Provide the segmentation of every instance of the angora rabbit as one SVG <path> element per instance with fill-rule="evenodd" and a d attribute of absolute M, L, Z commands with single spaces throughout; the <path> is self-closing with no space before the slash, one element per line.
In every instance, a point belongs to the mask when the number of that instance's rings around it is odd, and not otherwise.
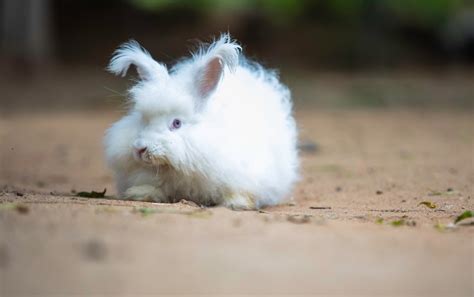
<path fill-rule="evenodd" d="M 260 65 L 247 61 L 241 54 L 241 48 L 227 33 L 207 47 L 203 46 L 189 58 L 181 61 L 168 71 L 165 65 L 157 62 L 135 41 L 127 42 L 117 49 L 108 67 L 108 71 L 124 77 L 130 65 L 135 65 L 140 79 L 129 91 L 131 106 L 129 112 L 105 133 L 105 150 L 108 163 L 116 175 L 120 197 L 126 199 L 171 202 L 187 199 L 202 205 L 222 205 L 234 209 L 253 209 L 281 202 L 290 192 L 298 176 L 297 129 L 292 113 L 292 104 L 289 90 L 280 83 L 275 73 L 264 69 Z"/>

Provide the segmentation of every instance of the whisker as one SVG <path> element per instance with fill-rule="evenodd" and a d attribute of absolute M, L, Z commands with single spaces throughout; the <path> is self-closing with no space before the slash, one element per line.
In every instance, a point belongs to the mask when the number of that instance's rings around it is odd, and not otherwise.
<path fill-rule="evenodd" d="M 127 97 L 127 95 L 119 92 L 120 91 L 117 91 L 105 86 L 103 86 L 103 88 L 121 97 Z"/>

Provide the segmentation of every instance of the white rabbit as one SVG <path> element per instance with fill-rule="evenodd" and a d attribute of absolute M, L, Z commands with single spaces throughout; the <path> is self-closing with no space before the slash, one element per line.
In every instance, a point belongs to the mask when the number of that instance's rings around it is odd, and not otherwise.
<path fill-rule="evenodd" d="M 248 61 L 240 54 L 241 48 L 228 34 L 224 34 L 207 48 L 203 47 L 191 57 L 180 62 L 168 71 L 165 65 L 157 62 L 135 41 L 127 42 L 117 49 L 108 67 L 109 72 L 124 76 L 131 64 L 136 66 L 140 79 L 129 91 L 131 106 L 129 112 L 105 133 L 105 149 L 107 161 L 117 178 L 119 196 L 124 199 L 145 200 L 160 202 L 174 202 L 184 198 L 203 205 L 223 205 L 233 209 L 253 209 L 281 202 L 290 192 L 298 177 L 297 128 L 292 114 L 292 104 L 289 90 L 279 82 L 276 74 Z"/>

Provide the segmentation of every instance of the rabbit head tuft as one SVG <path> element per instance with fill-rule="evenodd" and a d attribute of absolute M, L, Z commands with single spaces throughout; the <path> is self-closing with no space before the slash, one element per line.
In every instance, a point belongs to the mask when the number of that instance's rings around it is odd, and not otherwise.
<path fill-rule="evenodd" d="M 136 66 L 138 74 L 142 80 L 148 80 L 164 78 L 168 77 L 168 72 L 165 66 L 155 61 L 151 56 L 148 51 L 141 47 L 139 43 L 135 40 L 131 40 L 123 44 L 116 50 L 107 68 L 108 71 L 116 75 L 125 76 L 131 64 Z"/>

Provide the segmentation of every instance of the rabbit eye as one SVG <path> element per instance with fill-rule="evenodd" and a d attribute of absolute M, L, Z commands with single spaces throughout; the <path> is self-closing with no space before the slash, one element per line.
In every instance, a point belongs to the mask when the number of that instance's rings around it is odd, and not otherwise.
<path fill-rule="evenodd" d="M 171 128 L 172 130 L 179 129 L 181 127 L 182 123 L 180 119 L 174 119 L 172 123 L 172 127 Z"/>

